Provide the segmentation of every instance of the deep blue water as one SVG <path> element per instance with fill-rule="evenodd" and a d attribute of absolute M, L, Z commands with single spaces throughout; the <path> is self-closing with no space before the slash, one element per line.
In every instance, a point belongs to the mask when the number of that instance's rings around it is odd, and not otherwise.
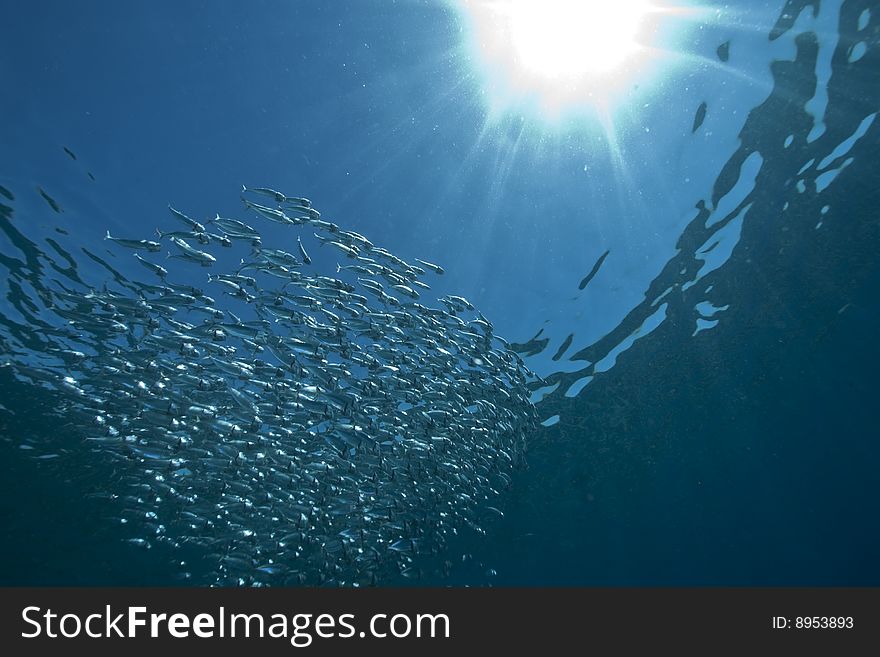
<path fill-rule="evenodd" d="M 80 250 L 102 253 L 104 232 L 149 237 L 171 202 L 199 218 L 240 213 L 239 188 L 261 184 L 310 197 L 321 212 L 401 255 L 441 263 L 447 271 L 436 292 L 465 294 L 547 383 L 533 395 L 542 425 L 528 439 L 528 457 L 503 495 L 504 516 L 488 524 L 486 537 L 464 535 L 448 544 L 451 574 L 428 583 L 486 585 L 877 585 L 880 581 L 879 433 L 875 411 L 880 279 L 878 129 L 873 117 L 880 106 L 879 5 L 870 1 L 732 3 L 719 20 L 710 12 L 690 19 L 680 45 L 685 54 L 656 87 L 619 108 L 610 134 L 593 117 L 551 128 L 523 109 L 491 122 L 467 40 L 467 13 L 451 2 L 27 3 L 6 12 L 8 36 L 0 47 L 6 101 L 0 118 L 1 251 L 4 285 L 3 361 L 27 362 L 26 339 L 6 319 L 21 323 L 29 262 L 16 235 L 24 235 L 63 265 L 49 238 L 74 255 L 84 276 L 100 281 L 108 275 Z M 183 584 L 168 548 L 138 549 L 125 542 L 103 497 L 114 478 L 84 446 L 76 426 L 46 413 L 57 402 L 50 390 L 16 381 L 0 369 L 3 546 L 0 550 L 0 582 L 7 584 Z M 42 462 L 21 445 L 65 449 L 65 458 Z M 706 120 L 694 121 L 702 102 Z"/>

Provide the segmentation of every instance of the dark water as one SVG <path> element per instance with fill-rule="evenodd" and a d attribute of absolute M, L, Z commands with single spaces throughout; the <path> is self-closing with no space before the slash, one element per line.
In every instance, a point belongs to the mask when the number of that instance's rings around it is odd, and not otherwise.
<path fill-rule="evenodd" d="M 458 562 L 450 577 L 427 583 L 515 585 L 873 585 L 880 583 L 880 494 L 880 437 L 876 416 L 877 328 L 880 315 L 880 168 L 878 164 L 880 126 L 875 122 L 830 169 L 853 157 L 827 188 L 817 190 L 815 166 L 798 175 L 803 163 L 825 158 L 880 106 L 880 61 L 877 49 L 879 7 L 869 2 L 843 2 L 840 17 L 840 41 L 832 61 L 824 135 L 808 140 L 814 120 L 804 108 L 815 92 L 819 35 L 806 31 L 796 38 L 796 58 L 772 63 L 773 91 L 750 114 L 740 134 L 741 143 L 715 181 L 711 199 L 693 199 L 695 216 L 677 239 L 677 251 L 645 290 L 643 298 L 612 331 L 588 347 L 568 350 L 564 358 L 587 363 L 581 370 L 544 376 L 560 386 L 537 404 L 542 419 L 558 415 L 560 420 L 529 438 L 528 467 L 519 469 L 506 499 L 504 518 L 492 524 L 485 539 L 464 538 L 449 547 Z M 113 508 L 101 498 L 108 474 L 89 466 L 90 452 L 78 449 L 76 426 L 62 426 L 43 411 L 57 402 L 49 390 L 25 386 L 0 368 L 0 402 L 15 414 L 1 411 L 3 472 L 0 499 L 5 538 L 0 554 L 0 580 L 5 584 L 183 584 L 171 561 L 190 559 L 194 582 L 201 582 L 197 554 L 174 554 L 160 545 L 147 552 L 126 544 L 112 521 Z M 723 218 L 709 213 L 736 183 L 741 167 L 755 151 L 763 160 L 754 188 Z M 711 245 L 748 205 L 738 239 L 723 265 L 698 277 Z M 62 445 L 70 452 L 64 460 L 39 461 L 17 446 L 26 438 Z M 616 357 L 611 368 L 594 368 L 662 307 L 665 318 Z M 721 309 L 716 326 L 694 333 L 702 301 Z M 562 353 L 561 339 L 534 343 L 533 355 Z M 570 385 L 589 374 L 596 377 L 575 397 L 563 395 Z M 26 220 L 9 199 L 10 210 L 0 221 L 20 227 Z M 868 46 L 863 58 L 847 61 L 854 42 L 864 38 Z M 874 9 L 867 28 L 856 36 L 859 18 L 866 7 Z M 568 275 L 572 292 L 589 272 L 590 267 Z M 797 15 L 803 3 L 789 2 L 783 13 Z M 792 21 L 781 18 L 775 36 L 781 37 Z M 577 335 L 580 326 L 572 322 L 561 335 Z M 8 186 L 16 198 L 33 191 Z M 18 265 L 4 259 L 7 272 Z"/>

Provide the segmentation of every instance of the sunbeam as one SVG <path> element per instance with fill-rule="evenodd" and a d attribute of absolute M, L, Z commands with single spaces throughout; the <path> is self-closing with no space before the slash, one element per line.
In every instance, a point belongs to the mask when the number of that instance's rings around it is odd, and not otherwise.
<path fill-rule="evenodd" d="M 673 64 L 679 61 L 681 28 L 709 11 L 688 6 L 673 6 L 659 0 L 630 0 L 614 3 L 596 0 L 455 0 L 466 26 L 468 58 L 483 78 L 483 97 L 491 118 L 511 112 L 531 114 L 550 124 L 574 116 L 599 116 L 613 111 L 627 99 L 659 82 Z"/>

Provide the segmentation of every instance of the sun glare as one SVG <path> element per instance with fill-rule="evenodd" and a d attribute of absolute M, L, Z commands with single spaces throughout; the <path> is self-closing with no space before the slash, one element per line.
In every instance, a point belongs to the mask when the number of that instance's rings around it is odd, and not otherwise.
<path fill-rule="evenodd" d="M 509 24 L 511 53 L 522 73 L 558 80 L 596 75 L 610 71 L 622 63 L 639 49 L 636 38 L 646 14 L 646 3 L 635 0 L 611 2 L 604 0 L 545 0 L 541 2 L 526 0 L 514 0 L 500 11 Z"/>
<path fill-rule="evenodd" d="M 669 54 L 658 45 L 662 18 L 677 12 L 659 4 L 660 0 L 457 0 L 470 26 L 472 60 L 484 74 L 487 97 L 492 112 L 527 105 L 537 106 L 546 119 L 575 111 L 592 108 L 607 113 L 625 92 L 632 89 L 637 79 L 650 78 L 656 65 Z"/>

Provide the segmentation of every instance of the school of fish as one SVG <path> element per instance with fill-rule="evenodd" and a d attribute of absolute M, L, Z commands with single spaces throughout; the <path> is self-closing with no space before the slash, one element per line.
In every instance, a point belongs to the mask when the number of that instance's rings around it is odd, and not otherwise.
<path fill-rule="evenodd" d="M 447 294 L 429 306 L 427 279 L 444 274 L 442 266 L 415 258 L 411 263 L 322 217 L 309 200 L 264 188 L 242 188 L 242 200 L 252 220 L 220 217 L 201 223 L 169 205 L 168 225 L 149 240 L 106 233 L 106 244 L 122 257 L 136 257 L 145 278 L 126 276 L 86 250 L 112 276 L 94 286 L 74 275 L 35 278 L 34 267 L 10 270 L 11 284 L 19 277 L 37 291 L 19 310 L 31 313 L 28 337 L 0 327 L 8 367 L 20 381 L 49 388 L 60 399 L 56 412 L 82 429 L 81 444 L 113 473 L 106 490 L 133 546 L 193 547 L 204 553 L 215 585 L 377 585 L 397 576 L 420 578 L 427 568 L 449 569 L 448 541 L 465 528 L 481 532 L 494 515 L 537 422 L 528 384 L 534 378 L 520 358 L 466 298 Z M 252 223 L 282 224 L 291 236 L 270 247 Z M 307 250 L 333 251 L 337 271 L 318 271 Z M 209 273 L 203 286 L 188 284 L 204 273 Z M 221 261 L 238 262 L 222 272 Z"/>

